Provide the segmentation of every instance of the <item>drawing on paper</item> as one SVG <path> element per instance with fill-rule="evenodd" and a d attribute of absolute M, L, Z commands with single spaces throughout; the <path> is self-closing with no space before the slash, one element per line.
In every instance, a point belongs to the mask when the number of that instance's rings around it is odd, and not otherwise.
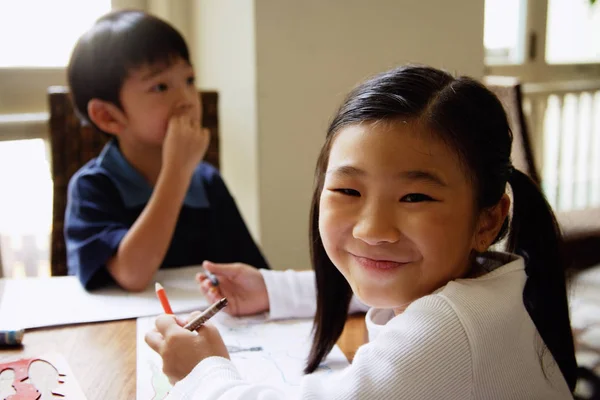
<path fill-rule="evenodd" d="M 310 349 L 312 320 L 268 321 L 262 316 L 235 318 L 221 312 L 210 321 L 219 329 L 233 361 L 243 378 L 254 383 L 267 383 L 286 392 L 299 385 L 303 375 L 303 369 Z M 145 333 L 154 328 L 155 317 L 146 317 L 137 319 L 137 400 L 163 400 L 171 386 L 162 372 L 162 363 L 160 357 L 145 344 L 144 337 Z M 317 372 L 326 374 L 347 366 L 348 362 L 340 349 L 336 346 Z"/>

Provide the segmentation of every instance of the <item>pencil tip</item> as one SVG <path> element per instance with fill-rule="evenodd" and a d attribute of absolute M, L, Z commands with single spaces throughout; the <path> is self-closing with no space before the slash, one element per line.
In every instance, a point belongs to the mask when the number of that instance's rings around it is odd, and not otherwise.
<path fill-rule="evenodd" d="M 163 289 L 162 285 L 160 283 L 156 282 L 155 285 L 155 290 L 158 290 Z"/>

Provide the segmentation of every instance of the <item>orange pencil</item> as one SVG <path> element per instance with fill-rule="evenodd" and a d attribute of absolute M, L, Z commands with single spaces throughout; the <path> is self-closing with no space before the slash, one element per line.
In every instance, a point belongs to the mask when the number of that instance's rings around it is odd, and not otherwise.
<path fill-rule="evenodd" d="M 173 314 L 172 310 L 165 291 L 163 287 L 158 281 L 155 285 L 155 288 L 157 296 L 166 314 Z"/>

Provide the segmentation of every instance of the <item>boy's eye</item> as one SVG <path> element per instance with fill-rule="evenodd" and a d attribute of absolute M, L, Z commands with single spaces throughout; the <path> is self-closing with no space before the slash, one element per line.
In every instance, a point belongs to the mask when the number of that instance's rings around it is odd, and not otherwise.
<path fill-rule="evenodd" d="M 150 90 L 153 92 L 163 92 L 167 90 L 168 89 L 167 85 L 163 83 L 160 83 L 153 86 L 152 86 Z"/>
<path fill-rule="evenodd" d="M 347 196 L 360 197 L 360 192 L 357 191 L 357 190 L 345 188 L 340 188 L 342 189 L 333 189 L 334 192 L 342 194 Z"/>
<path fill-rule="evenodd" d="M 187 78 L 187 84 L 190 85 L 190 86 L 195 84 L 195 77 L 193 76 Z"/>
<path fill-rule="evenodd" d="M 431 201 L 434 199 L 429 196 L 421 193 L 411 193 L 404 196 L 400 199 L 401 202 L 416 203 L 416 202 Z"/>

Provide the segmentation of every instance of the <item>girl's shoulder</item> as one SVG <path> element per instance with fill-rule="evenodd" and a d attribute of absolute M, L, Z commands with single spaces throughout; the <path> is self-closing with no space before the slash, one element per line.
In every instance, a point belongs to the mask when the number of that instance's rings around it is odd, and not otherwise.
<path fill-rule="evenodd" d="M 524 259 L 520 256 L 508 253 L 489 252 L 477 258 L 478 267 L 484 272 L 476 277 L 457 279 L 449 282 L 432 294 L 443 297 L 460 309 L 470 305 L 479 305 L 484 308 L 491 307 L 506 307 L 507 303 L 522 303 L 522 294 L 527 277 L 525 271 Z"/>
<path fill-rule="evenodd" d="M 431 294 L 414 301 L 402 314 L 395 316 L 391 310 L 375 309 L 370 309 L 366 317 L 367 327 L 371 338 L 376 336 L 386 325 L 388 329 L 394 326 L 403 325 L 410 319 L 426 317 L 428 327 L 436 326 L 440 328 L 447 325 L 451 322 L 455 324 L 468 325 L 476 324 L 482 319 L 490 319 L 490 311 L 512 314 L 518 304 L 524 309 L 522 301 L 522 293 L 526 278 L 523 259 L 516 255 L 505 253 L 490 253 L 485 254 L 479 262 L 488 272 L 476 278 L 462 279 L 451 281 Z"/>
<path fill-rule="evenodd" d="M 388 356 L 390 365 L 401 365 L 410 370 L 435 374 L 436 378 L 440 376 L 438 368 L 450 375 L 452 380 L 462 382 L 476 398 L 498 398 L 497 393 L 507 394 L 504 398 L 536 398 L 535 393 L 548 394 L 539 398 L 557 398 L 564 390 L 565 385 L 555 363 L 544 359 L 542 371 L 539 353 L 541 343 L 536 329 L 523 304 L 523 290 L 526 279 L 523 259 L 513 255 L 491 254 L 485 256 L 492 260 L 502 260 L 493 265 L 489 272 L 477 278 L 455 280 L 436 291 L 413 302 L 403 313 L 396 316 L 385 310 L 369 310 L 367 322 L 371 351 L 376 354 L 378 361 Z M 548 373 L 553 379 L 546 379 L 544 373 Z"/>
<path fill-rule="evenodd" d="M 523 292 L 527 277 L 523 258 L 514 254 L 489 252 L 482 256 L 478 262 L 487 272 L 475 278 L 458 279 L 450 282 L 431 295 L 443 298 L 457 315 L 461 321 L 468 329 L 472 326 L 479 326 L 492 327 L 503 324 L 511 320 L 520 320 L 527 313 L 523 303 Z"/>

